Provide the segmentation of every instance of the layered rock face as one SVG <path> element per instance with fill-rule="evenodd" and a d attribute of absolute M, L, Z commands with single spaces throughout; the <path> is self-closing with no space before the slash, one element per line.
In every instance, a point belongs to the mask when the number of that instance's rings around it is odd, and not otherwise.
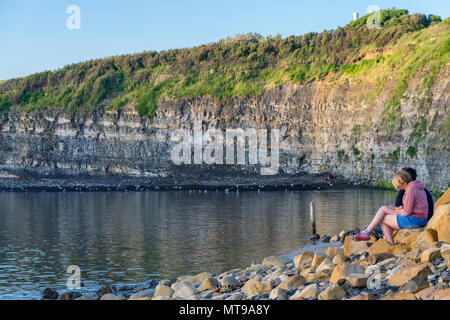
<path fill-rule="evenodd" d="M 389 135 L 382 120 L 388 95 L 380 95 L 367 101 L 363 96 L 374 91 L 373 86 L 349 81 L 338 85 L 331 82 L 313 82 L 306 85 L 290 84 L 268 90 L 264 95 L 251 97 L 236 97 L 224 104 L 209 97 L 188 98 L 179 100 L 166 99 L 158 103 L 158 108 L 153 119 L 139 116 L 131 105 L 115 110 L 96 109 L 79 111 L 73 115 L 60 108 L 26 112 L 14 107 L 0 115 L 0 178 L 23 177 L 23 171 L 41 176 L 57 174 L 104 176 L 110 174 L 148 178 L 197 176 L 206 173 L 213 177 L 231 173 L 260 175 L 260 165 L 250 164 L 247 158 L 245 165 L 195 163 L 176 165 L 171 157 L 171 152 L 179 142 L 174 140 L 172 134 L 178 129 L 194 129 L 195 120 L 201 120 L 203 131 L 211 128 L 226 129 L 258 129 L 279 130 L 279 175 L 292 175 L 328 172 L 351 181 L 371 184 L 389 181 L 397 170 L 404 166 L 416 168 L 420 180 L 424 181 L 429 189 L 435 187 L 443 190 L 448 185 L 450 145 L 441 130 L 448 119 L 449 95 L 450 89 L 448 81 L 449 70 L 447 66 L 432 87 L 428 107 L 419 108 L 419 100 L 422 96 L 410 88 L 398 109 L 401 119 Z M 420 117 L 425 119 L 426 128 L 414 155 L 408 155 L 407 150 L 414 143 L 412 134 Z"/>

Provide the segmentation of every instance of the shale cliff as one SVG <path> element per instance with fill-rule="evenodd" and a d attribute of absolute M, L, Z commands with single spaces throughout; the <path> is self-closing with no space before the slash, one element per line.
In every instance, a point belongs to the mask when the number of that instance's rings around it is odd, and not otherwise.
<path fill-rule="evenodd" d="M 171 138 L 175 129 L 194 129 L 194 120 L 201 121 L 203 131 L 213 128 L 224 130 L 230 128 L 280 130 L 279 143 L 279 172 L 271 177 L 270 184 L 276 184 L 286 177 L 295 178 L 308 174 L 329 174 L 349 181 L 387 187 L 394 172 L 404 166 L 414 167 L 429 189 L 442 190 L 448 186 L 450 145 L 449 95 L 450 91 L 449 36 L 449 19 L 406 33 L 379 46 L 366 45 L 354 50 L 354 60 L 343 62 L 335 61 L 335 68 L 311 76 L 298 69 L 298 65 L 311 67 L 315 62 L 308 61 L 284 68 L 285 74 L 275 81 L 265 78 L 261 86 L 264 90 L 219 97 L 215 91 L 198 94 L 180 94 L 174 91 L 179 87 L 163 87 L 153 78 L 133 92 L 159 89 L 156 96 L 146 96 L 146 111 L 142 112 L 143 101 L 135 94 L 117 98 L 117 94 L 103 94 L 95 106 L 75 109 L 54 104 L 41 107 L 52 88 L 58 73 L 66 75 L 71 69 L 45 74 L 45 82 L 41 77 L 25 80 L 15 79 L 0 83 L 2 98 L 0 110 L 0 179 L 2 187 L 15 187 L 19 182 L 38 181 L 42 187 L 61 177 L 72 177 L 71 185 L 76 185 L 77 177 L 96 177 L 99 181 L 113 177 L 118 186 L 125 177 L 138 177 L 143 185 L 163 179 L 171 179 L 175 184 L 184 179 L 217 179 L 219 185 L 221 177 L 234 176 L 238 182 L 240 176 L 251 176 L 260 179 L 260 164 L 217 164 L 197 163 L 176 165 L 171 157 L 171 152 L 178 143 Z M 207 65 L 207 77 L 217 77 L 219 72 L 233 74 Z M 13 99 L 18 91 L 22 97 L 28 94 L 28 99 Z M 96 90 L 95 82 L 89 96 L 90 102 Z M 76 93 L 68 101 L 80 98 Z M 210 84 L 196 84 L 200 89 Z M 295 80 L 299 74 L 304 78 L 300 81 Z M 109 77 L 108 86 L 115 86 Z M 255 84 L 251 78 L 247 83 Z"/>

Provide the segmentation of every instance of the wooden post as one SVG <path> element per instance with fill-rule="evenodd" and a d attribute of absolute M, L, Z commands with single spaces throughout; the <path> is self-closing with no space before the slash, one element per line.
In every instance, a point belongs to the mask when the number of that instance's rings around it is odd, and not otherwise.
<path fill-rule="evenodd" d="M 312 235 L 315 235 L 316 233 L 316 221 L 315 206 L 313 201 L 311 201 L 310 204 L 310 230 Z"/>

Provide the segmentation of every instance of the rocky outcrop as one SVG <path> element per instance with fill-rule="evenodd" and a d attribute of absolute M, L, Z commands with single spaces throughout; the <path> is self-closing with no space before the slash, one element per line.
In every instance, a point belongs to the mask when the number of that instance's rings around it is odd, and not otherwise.
<path fill-rule="evenodd" d="M 246 175 L 260 176 L 260 165 L 256 164 L 227 164 L 206 164 L 205 162 L 188 164 L 175 164 L 170 156 L 178 142 L 171 139 L 174 129 L 193 129 L 196 120 L 200 120 L 204 130 L 215 128 L 222 130 L 240 128 L 279 129 L 280 168 L 272 183 L 276 184 L 283 175 L 295 177 L 306 174 L 330 173 L 353 182 L 380 184 L 390 180 L 396 170 L 406 165 L 416 168 L 420 178 L 430 188 L 445 189 L 448 183 L 450 146 L 440 130 L 448 116 L 449 84 L 448 80 L 449 68 L 445 68 L 437 77 L 430 91 L 430 103 L 426 110 L 418 108 L 417 101 L 421 99 L 420 86 L 413 81 L 398 110 L 402 116 L 393 134 L 387 132 L 383 118 L 389 96 L 381 94 L 369 102 L 363 98 L 377 89 L 369 80 L 365 86 L 349 81 L 338 84 L 322 81 L 303 85 L 287 84 L 274 88 L 259 96 L 233 98 L 226 104 L 206 96 L 175 100 L 167 98 L 159 102 L 153 119 L 139 116 L 131 104 L 117 110 L 107 110 L 103 107 L 91 110 L 80 110 L 72 115 L 59 107 L 25 112 L 14 106 L 7 112 L 0 113 L 0 182 L 5 187 L 12 185 L 11 181 L 30 181 L 37 177 L 43 185 L 49 185 L 59 177 L 74 176 L 81 182 L 86 177 L 98 177 L 99 181 L 118 177 L 112 186 L 123 184 L 123 177 L 143 178 L 142 183 L 170 177 L 179 182 L 187 178 L 234 176 L 244 180 Z M 413 143 L 417 120 L 423 118 L 427 120 L 415 153 L 406 153 Z"/>

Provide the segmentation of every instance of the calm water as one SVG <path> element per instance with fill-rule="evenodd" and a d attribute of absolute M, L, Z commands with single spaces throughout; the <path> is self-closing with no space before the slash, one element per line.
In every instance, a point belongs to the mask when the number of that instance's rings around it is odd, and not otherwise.
<path fill-rule="evenodd" d="M 317 213 L 317 230 L 319 234 L 334 234 L 344 229 L 366 226 L 379 206 L 393 203 L 396 195 L 391 191 L 353 188 L 343 190 L 321 191 L 225 192 L 154 191 L 142 192 L 58 192 L 0 193 L 0 299 L 20 299 L 41 298 L 39 293 L 45 286 L 64 291 L 68 275 L 66 271 L 69 265 L 78 265 L 81 269 L 82 280 L 85 284 L 81 291 L 95 290 L 104 284 L 133 284 L 142 283 L 152 278 L 174 277 L 208 271 L 217 273 L 235 268 L 248 266 L 252 261 L 260 262 L 265 256 L 289 253 L 308 243 L 309 203 L 314 200 Z"/>

